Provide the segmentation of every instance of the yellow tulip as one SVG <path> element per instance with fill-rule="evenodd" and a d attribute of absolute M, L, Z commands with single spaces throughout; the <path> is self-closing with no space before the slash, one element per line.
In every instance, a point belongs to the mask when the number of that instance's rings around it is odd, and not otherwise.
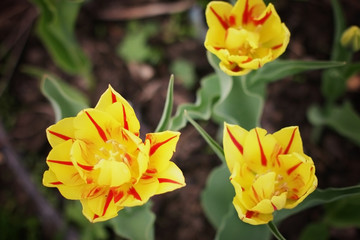
<path fill-rule="evenodd" d="M 358 26 L 352 25 L 354 26 L 351 26 L 343 32 L 342 36 L 341 37 L 341 41 L 340 41 L 342 45 L 343 46 L 354 52 L 356 52 L 360 50 L 360 29 Z"/>
<path fill-rule="evenodd" d="M 66 118 L 51 126 L 46 131 L 48 140 L 52 148 L 46 160 L 50 170 L 45 171 L 43 178 L 43 184 L 48 187 L 56 187 L 65 198 L 75 200 L 80 200 L 83 208 L 83 213 L 90 222 L 104 221 L 117 216 L 118 211 L 126 207 L 130 207 L 145 204 L 152 195 L 168 192 L 185 186 L 184 177 L 181 170 L 170 160 L 176 147 L 180 133 L 169 131 L 147 134 L 144 141 L 139 136 L 140 125 L 133 109 L 123 97 L 109 86 L 98 102 L 95 108 L 84 109 L 75 117 Z"/>
<path fill-rule="evenodd" d="M 238 0 L 234 6 L 226 2 L 218 1 L 212 1 L 207 5 L 206 14 L 207 23 L 209 27 L 204 44 L 207 50 L 216 55 L 220 60 L 220 67 L 226 74 L 237 76 L 246 74 L 252 70 L 262 67 L 264 64 L 277 58 L 284 52 L 289 42 L 290 32 L 281 20 L 272 4 L 266 6 L 262 0 Z"/>
<path fill-rule="evenodd" d="M 301 137 L 298 127 L 290 127 L 284 128 L 273 134 L 267 134 L 266 130 L 260 128 L 256 128 L 248 131 L 236 125 L 225 124 L 223 143 L 226 162 L 231 173 L 230 180 L 235 190 L 236 195 L 233 200 L 233 204 L 241 220 L 247 223 L 255 225 L 267 223 L 273 219 L 273 213 L 277 210 L 294 208 L 316 189 L 317 185 L 317 178 L 315 175 L 315 167 L 311 158 L 304 154 Z"/>

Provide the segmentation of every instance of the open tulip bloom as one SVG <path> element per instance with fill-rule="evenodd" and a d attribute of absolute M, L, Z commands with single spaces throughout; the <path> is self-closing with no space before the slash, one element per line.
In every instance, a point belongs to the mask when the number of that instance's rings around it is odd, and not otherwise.
<path fill-rule="evenodd" d="M 66 118 L 49 127 L 46 132 L 52 148 L 46 160 L 50 170 L 45 171 L 43 178 L 43 184 L 48 187 L 56 187 L 65 198 L 75 200 L 80 200 L 83 208 L 83 213 L 90 222 L 103 221 L 115 217 L 118 211 L 126 207 L 141 205 L 147 202 L 151 196 L 174 190 L 185 185 L 184 177 L 181 170 L 170 160 L 176 147 L 180 133 L 169 131 L 147 134 L 144 142 L 139 137 L 139 131 L 140 125 L 133 109 L 123 97 L 109 86 L 95 107 L 83 110 L 75 117 Z"/>
<path fill-rule="evenodd" d="M 251 70 L 260 68 L 266 63 L 279 57 L 285 50 L 289 42 L 290 34 L 288 28 L 282 23 L 272 3 L 266 6 L 262 0 L 238 0 L 234 6 L 226 2 L 220 1 L 213 1 L 208 4 L 206 11 L 206 18 L 209 29 L 206 36 L 205 43 L 207 50 L 216 55 L 220 60 L 220 67 L 226 74 L 236 76 L 247 74 Z"/>
<path fill-rule="evenodd" d="M 308 195 L 314 191 L 317 186 L 317 179 L 315 175 L 315 167 L 311 158 L 303 153 L 303 147 L 298 127 L 290 127 L 284 128 L 273 134 L 267 134 L 266 130 L 260 128 L 256 128 L 248 131 L 236 125 L 225 124 L 223 143 L 226 162 L 231 173 L 230 180 L 235 190 L 236 195 L 233 200 L 233 204 L 237 211 L 239 218 L 245 222 L 255 225 L 267 223 L 273 219 L 273 213 L 277 210 L 285 208 L 294 208 L 305 199 Z"/>

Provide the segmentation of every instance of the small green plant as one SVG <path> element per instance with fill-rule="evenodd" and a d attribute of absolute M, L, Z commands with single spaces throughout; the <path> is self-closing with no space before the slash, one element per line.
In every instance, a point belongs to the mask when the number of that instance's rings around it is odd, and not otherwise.
<path fill-rule="evenodd" d="M 126 35 L 122 41 L 118 46 L 116 51 L 119 56 L 127 62 L 137 62 L 139 63 L 146 62 L 150 63 L 154 65 L 160 61 L 162 57 L 162 53 L 160 49 L 155 46 L 152 46 L 149 40 L 153 37 L 157 35 L 159 31 L 157 24 L 154 22 L 147 22 L 143 24 L 137 21 L 133 21 L 128 24 Z"/>

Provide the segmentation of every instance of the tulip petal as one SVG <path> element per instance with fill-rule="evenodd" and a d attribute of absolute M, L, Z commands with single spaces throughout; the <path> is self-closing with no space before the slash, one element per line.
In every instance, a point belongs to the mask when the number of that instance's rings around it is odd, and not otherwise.
<path fill-rule="evenodd" d="M 274 219 L 272 214 L 265 214 L 248 210 L 242 206 L 238 199 L 234 197 L 233 204 L 237 212 L 240 219 L 245 222 L 250 224 L 255 225 L 265 224 Z"/>
<path fill-rule="evenodd" d="M 230 14 L 232 7 L 232 5 L 226 2 L 220 1 L 211 1 L 207 6 L 205 13 L 207 22 L 209 27 L 217 29 L 221 29 L 224 31 L 221 33 L 225 34 L 225 30 L 229 27 L 228 20 L 229 19 L 227 19 Z"/>
<path fill-rule="evenodd" d="M 151 180 L 141 180 L 132 188 L 129 190 L 131 196 L 125 201 L 122 204 L 125 206 L 129 207 L 141 205 L 148 201 L 150 197 L 151 197 L 156 194 L 156 191 L 159 185 L 160 184 L 156 181 L 157 180 L 152 178 Z"/>
<path fill-rule="evenodd" d="M 75 185 L 84 184 L 85 182 L 79 174 L 78 170 L 75 168 L 71 159 L 70 150 L 72 147 L 72 141 L 67 141 L 62 143 L 55 146 L 50 152 L 47 158 L 47 163 L 52 172 L 53 172 L 58 180 L 64 184 L 69 185 Z"/>
<path fill-rule="evenodd" d="M 128 182 L 131 180 L 131 175 L 130 171 L 128 167 L 124 162 L 101 160 L 95 167 L 94 169 L 98 172 L 98 175 L 96 180 L 99 185 L 104 185 L 112 187 L 116 187 Z"/>
<path fill-rule="evenodd" d="M 176 164 L 172 162 L 170 162 L 167 169 L 157 174 L 156 177 L 159 183 L 159 187 L 157 190 L 156 194 L 161 194 L 167 192 L 172 191 L 181 187 L 183 187 L 187 184 L 185 184 L 185 180 L 182 172 Z"/>
<path fill-rule="evenodd" d="M 251 23 L 253 18 L 260 15 L 264 10 L 265 9 L 265 5 L 263 1 L 261 0 L 246 0 L 242 1 L 237 1 L 234 6 L 231 12 L 231 15 L 235 16 L 241 21 L 240 24 L 238 20 L 237 24 L 246 25 Z"/>
<path fill-rule="evenodd" d="M 248 135 L 244 144 L 244 153 L 243 155 L 246 162 L 252 171 L 257 173 L 262 172 L 262 170 L 268 167 L 273 164 L 272 162 L 272 157 L 276 144 L 276 140 L 272 135 L 268 134 L 266 130 L 259 128 L 255 128 L 250 131 Z"/>
<path fill-rule="evenodd" d="M 82 199 L 80 200 L 83 207 L 83 212 L 84 216 L 86 216 L 90 222 L 95 222 L 104 221 L 114 217 L 117 216 L 117 212 L 123 207 L 116 206 L 114 202 L 113 195 L 113 194 L 110 190 L 107 195 L 102 195 L 98 197 L 90 199 Z"/>
<path fill-rule="evenodd" d="M 76 130 L 76 138 L 88 143 L 92 143 L 96 145 L 100 145 L 104 143 L 109 139 L 111 139 L 112 130 L 117 124 L 115 120 L 108 113 L 99 111 L 95 109 L 87 109 L 80 112 L 74 120 L 74 126 Z"/>
<path fill-rule="evenodd" d="M 283 154 L 287 154 L 289 153 L 296 152 L 300 153 L 303 152 L 303 146 L 300 134 L 298 127 L 286 127 L 273 134 L 273 135 L 280 144 L 283 149 Z"/>
<path fill-rule="evenodd" d="M 146 140 L 150 141 L 150 153 L 149 151 L 150 158 L 149 165 L 148 169 L 155 169 L 160 172 L 167 168 L 169 164 L 169 161 L 175 151 L 176 145 L 179 139 L 180 133 L 178 132 L 166 131 L 164 132 L 154 133 L 150 133 L 146 135 Z"/>
<path fill-rule="evenodd" d="M 133 161 L 131 164 L 132 177 L 137 179 L 138 180 L 146 170 L 148 168 L 149 160 L 149 155 L 150 143 L 146 142 L 143 144 L 142 140 L 131 132 L 126 130 L 123 130 L 124 135 L 126 136 L 127 140 L 128 141 L 126 145 L 128 146 L 127 152 L 131 152 L 129 153 L 136 152 L 137 156 L 136 161 Z"/>
<path fill-rule="evenodd" d="M 44 186 L 49 187 L 57 187 L 59 185 L 64 184 L 60 181 L 59 181 L 53 171 L 49 170 L 47 170 L 46 172 L 45 170 L 43 177 L 42 182 Z"/>
<path fill-rule="evenodd" d="M 73 120 L 75 119 L 72 117 L 68 118 L 65 118 L 61 120 L 55 124 L 47 128 L 46 133 L 49 142 L 52 147 L 54 147 L 59 144 L 69 140 L 75 138 L 74 133 Z"/>
<path fill-rule="evenodd" d="M 255 198 L 260 200 L 265 199 L 269 199 L 273 196 L 275 187 L 275 179 L 276 175 L 275 172 L 267 172 L 258 177 L 255 181 L 252 186 L 253 193 Z"/>
<path fill-rule="evenodd" d="M 245 140 L 248 135 L 248 131 L 247 131 L 239 126 L 225 123 L 224 126 L 223 140 L 223 144 L 224 152 L 227 164 L 230 171 L 231 172 L 233 172 L 234 164 L 236 161 L 240 161 L 240 163 L 243 158 L 243 155 L 244 147 L 243 147 Z"/>
<path fill-rule="evenodd" d="M 95 108 L 95 109 L 106 112 L 112 115 L 116 120 L 120 122 L 125 129 L 130 131 L 138 135 L 140 127 L 138 120 L 135 114 L 134 110 L 128 102 L 118 93 L 109 85 L 108 89 L 102 95 L 99 100 Z"/>

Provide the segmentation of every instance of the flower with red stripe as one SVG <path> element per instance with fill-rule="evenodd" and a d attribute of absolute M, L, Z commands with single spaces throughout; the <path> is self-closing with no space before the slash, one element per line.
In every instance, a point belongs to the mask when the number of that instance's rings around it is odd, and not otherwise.
<path fill-rule="evenodd" d="M 254 69 L 258 69 L 266 63 L 279 57 L 285 50 L 289 42 L 290 33 L 286 26 L 282 23 L 272 3 L 266 6 L 262 0 L 238 0 L 234 6 L 226 2 L 220 1 L 213 1 L 208 4 L 206 11 L 206 19 L 209 27 L 204 44 L 208 51 L 216 55 L 220 60 L 220 67 L 226 74 L 237 76 L 246 74 Z"/>
<path fill-rule="evenodd" d="M 48 140 L 52 148 L 46 160 L 50 170 L 45 171 L 43 178 L 43 184 L 48 187 L 56 187 L 65 198 L 75 200 L 80 200 L 83 208 L 83 214 L 92 222 L 104 221 L 116 216 L 118 211 L 126 207 L 141 205 L 147 202 L 151 196 L 174 190 L 185 186 L 185 180 L 181 170 L 170 160 L 175 150 L 179 138 L 180 132 L 167 131 L 156 133 L 150 133 L 146 135 L 145 141 L 139 138 L 139 132 L 140 124 L 131 105 L 110 86 L 100 98 L 95 108 L 84 109 L 75 117 L 66 118 L 51 126 L 46 131 Z"/>
<path fill-rule="evenodd" d="M 298 127 L 288 127 L 280 130 L 273 134 L 267 134 L 266 130 L 260 128 L 256 128 L 248 131 L 238 126 L 225 123 L 224 128 L 223 144 L 225 157 L 227 165 L 231 173 L 230 180 L 235 190 L 236 195 L 233 200 L 233 204 L 237 210 L 239 218 L 245 222 L 255 225 L 267 223 L 273 219 L 273 213 L 277 210 L 294 208 L 316 189 L 317 185 L 317 178 L 315 175 L 315 167 L 311 158 L 304 153 L 300 133 Z"/>

